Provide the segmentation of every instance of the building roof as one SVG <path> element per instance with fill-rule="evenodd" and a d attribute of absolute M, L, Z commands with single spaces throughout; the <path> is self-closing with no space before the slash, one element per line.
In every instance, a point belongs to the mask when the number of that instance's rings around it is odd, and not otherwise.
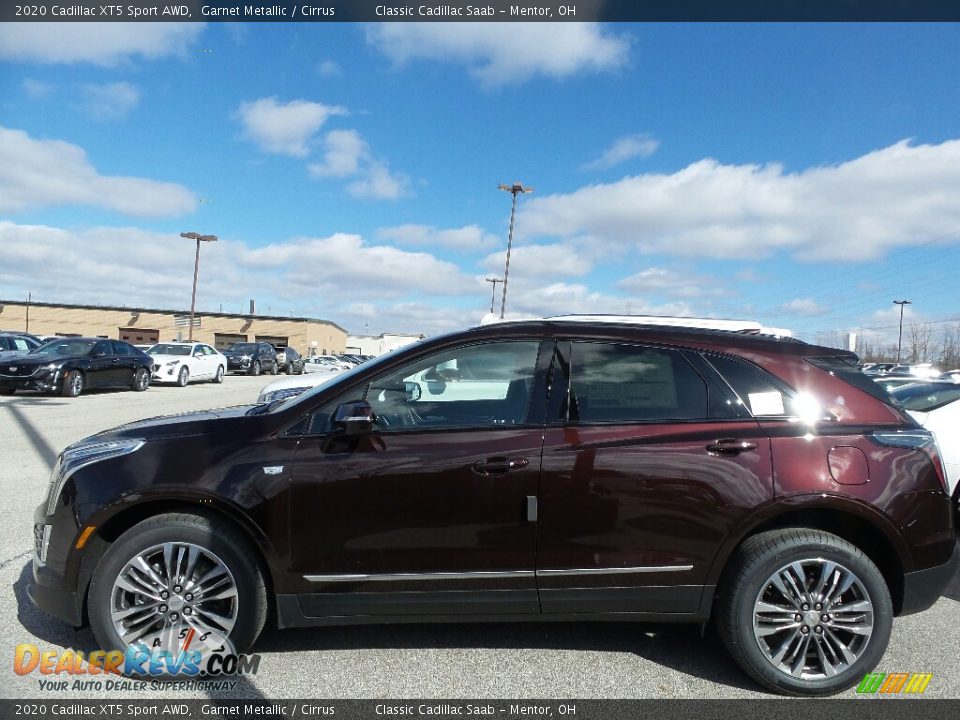
<path fill-rule="evenodd" d="M 4 300 L 0 299 L 0 305 L 39 306 L 69 309 L 118 311 L 134 313 L 145 312 L 174 315 L 189 315 L 189 310 L 176 310 L 125 306 L 91 305 L 44 302 L 40 301 Z M 328 324 L 346 333 L 348 332 L 336 323 L 326 319 L 296 316 L 271 315 L 196 311 L 194 316 L 203 317 L 218 317 L 284 321 L 293 321 Z"/>

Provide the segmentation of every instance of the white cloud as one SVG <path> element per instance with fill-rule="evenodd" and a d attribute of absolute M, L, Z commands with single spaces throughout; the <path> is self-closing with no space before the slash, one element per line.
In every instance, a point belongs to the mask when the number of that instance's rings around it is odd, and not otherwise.
<path fill-rule="evenodd" d="M 325 238 L 299 237 L 256 248 L 242 241 L 224 237 L 201 248 L 198 309 L 240 312 L 253 297 L 262 313 L 309 315 L 326 318 L 345 326 L 367 322 L 387 330 L 433 331 L 449 327 L 460 316 L 459 327 L 478 322 L 488 291 L 480 279 L 463 274 L 455 264 L 439 260 L 429 253 L 408 251 L 367 241 L 356 235 L 338 233 Z M 30 290 L 38 301 L 81 302 L 94 296 L 99 303 L 180 309 L 189 307 L 194 256 L 192 244 L 173 233 L 162 233 L 127 227 L 96 227 L 78 231 L 46 226 L 24 225 L 0 219 L 0 297 L 21 296 Z M 477 309 L 466 313 L 449 307 L 465 300 Z M 417 308 L 418 316 L 405 317 L 402 307 Z"/>
<path fill-rule="evenodd" d="M 304 100 L 296 100 L 286 103 L 279 103 L 275 97 L 270 97 L 242 103 L 237 113 L 244 126 L 245 134 L 265 151 L 297 157 L 306 157 L 310 151 L 309 145 L 317 132 L 331 116 L 347 114 L 346 108 L 338 106 L 331 106 Z"/>
<path fill-rule="evenodd" d="M 147 22 L 139 23 L 63 22 L 19 23 L 0 23 L 0 59 L 30 61 L 45 63 L 75 63 L 84 62 L 109 66 L 136 58 L 153 59 L 169 56 L 185 56 L 206 26 L 202 23 L 185 23 Z"/>
<path fill-rule="evenodd" d="M 592 262 L 581 255 L 571 245 L 557 245 L 532 245 L 514 246 L 511 251 L 510 273 L 512 278 L 522 275 L 530 277 L 569 276 L 582 276 L 592 271 Z M 489 255 L 481 262 L 481 266 L 488 271 L 502 274 L 505 265 L 506 249 Z"/>
<path fill-rule="evenodd" d="M 688 298 L 715 297 L 728 294 L 727 290 L 723 288 L 717 278 L 699 277 L 691 273 L 661 268 L 652 267 L 620 280 L 616 286 L 626 292 L 642 295 L 656 294 L 679 298 Z"/>
<path fill-rule="evenodd" d="M 194 210 L 198 203 L 196 196 L 182 185 L 132 177 L 100 175 L 90 163 L 83 148 L 63 141 L 34 139 L 22 131 L 0 127 L 0 212 L 18 212 L 26 209 L 64 205 L 86 205 L 104 208 L 133 216 L 152 217 L 179 216 Z"/>
<path fill-rule="evenodd" d="M 83 98 L 80 106 L 92 119 L 101 121 L 123 119 L 140 103 L 140 92 L 138 88 L 129 82 L 117 82 L 108 84 L 98 85 L 88 84 L 80 87 Z"/>
<path fill-rule="evenodd" d="M 392 173 L 386 163 L 378 161 L 371 164 L 366 168 L 364 177 L 348 184 L 347 189 L 348 193 L 358 198 L 394 200 L 411 194 L 409 178 L 403 174 Z"/>
<path fill-rule="evenodd" d="M 317 64 L 316 69 L 317 74 L 322 77 L 335 77 L 341 75 L 342 71 L 340 66 L 337 62 L 328 59 Z"/>
<path fill-rule="evenodd" d="M 371 23 L 366 30 L 368 43 L 377 48 L 398 66 L 417 60 L 449 62 L 466 65 L 470 73 L 485 86 L 492 87 L 521 83 L 535 76 L 543 76 L 560 79 L 584 72 L 598 72 L 619 68 L 627 62 L 630 43 L 625 37 L 611 34 L 599 25 L 587 23 L 408 23 Z"/>
<path fill-rule="evenodd" d="M 323 163 L 311 163 L 308 167 L 311 174 L 316 177 L 333 177 L 340 178 L 355 174 L 359 171 L 361 162 L 368 160 L 370 155 L 368 146 L 356 130 L 339 130 L 329 132 L 324 139 L 325 150 Z"/>
<path fill-rule="evenodd" d="M 782 312 L 794 315 L 807 316 L 814 316 L 826 314 L 830 312 L 829 308 L 819 303 L 813 298 L 807 297 L 792 300 L 782 305 L 779 309 Z"/>
<path fill-rule="evenodd" d="M 430 226 L 415 224 L 407 224 L 398 226 L 382 228 L 376 232 L 378 238 L 412 246 L 446 248 L 469 251 L 473 250 L 478 251 L 488 249 L 490 245 L 501 242 L 498 237 L 484 232 L 478 225 L 470 225 L 458 228 L 440 229 Z"/>
<path fill-rule="evenodd" d="M 597 158 L 581 166 L 582 170 L 601 170 L 608 169 L 636 157 L 645 158 L 653 154 L 659 147 L 659 142 L 648 135 L 642 134 L 637 134 L 624 137 L 618 139 Z"/>
<path fill-rule="evenodd" d="M 618 296 L 591 289 L 584 284 L 558 282 L 541 286 L 524 278 L 514 282 L 512 275 L 507 298 L 507 316 L 521 317 L 525 316 L 540 317 L 576 313 L 620 314 L 667 315 L 693 315 L 690 305 L 684 302 L 654 303 L 641 298 Z"/>
<path fill-rule="evenodd" d="M 517 223 L 524 235 L 557 238 L 585 236 L 604 248 L 633 248 L 642 252 L 717 258 L 756 258 L 780 249 L 795 251 L 797 260 L 870 260 L 881 256 L 892 247 L 915 244 L 953 232 L 960 224 L 960 140 L 951 140 L 938 145 L 915 145 L 906 140 L 839 165 L 823 166 L 790 173 L 778 165 L 725 165 L 710 159 L 698 161 L 672 174 L 649 174 L 627 177 L 612 183 L 590 185 L 568 194 L 534 197 L 521 206 Z"/>
<path fill-rule="evenodd" d="M 26 94 L 32 99 L 41 99 L 50 95 L 54 87 L 50 84 L 30 78 L 25 78 L 22 82 L 22 86 Z"/>

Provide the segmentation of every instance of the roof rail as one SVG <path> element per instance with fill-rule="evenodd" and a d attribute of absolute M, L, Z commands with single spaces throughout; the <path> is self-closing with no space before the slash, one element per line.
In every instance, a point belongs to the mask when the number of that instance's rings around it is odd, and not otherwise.
<path fill-rule="evenodd" d="M 595 314 L 571 314 L 536 318 L 530 317 L 520 318 L 500 319 L 488 314 L 479 324 L 484 325 L 496 323 L 521 322 L 532 320 L 539 320 L 565 322 L 585 322 L 664 326 L 671 327 L 719 330 L 749 334 L 773 335 L 783 337 L 792 337 L 792 332 L 784 328 L 766 327 L 755 321 L 673 316 Z"/>

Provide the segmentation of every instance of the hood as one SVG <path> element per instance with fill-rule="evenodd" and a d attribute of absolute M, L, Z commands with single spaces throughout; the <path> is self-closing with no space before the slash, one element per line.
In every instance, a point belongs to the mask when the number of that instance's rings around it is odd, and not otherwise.
<path fill-rule="evenodd" d="M 11 358 L 19 357 L 27 355 L 29 351 L 15 350 L 5 350 L 0 352 L 0 362 L 6 361 Z"/>
<path fill-rule="evenodd" d="M 307 374 L 286 377 L 272 382 L 262 388 L 261 395 L 283 389 L 292 388 L 302 388 L 309 389 L 325 383 L 341 375 L 340 371 L 328 372 L 315 371 Z"/>
<path fill-rule="evenodd" d="M 237 429 L 247 423 L 259 422 L 258 416 L 248 416 L 247 412 L 257 405 L 243 405 L 217 409 L 154 417 L 122 425 L 87 438 L 83 442 L 87 442 L 93 439 L 108 439 L 112 437 L 136 437 L 148 439 L 177 436 L 203 434 L 214 430 L 224 431 L 227 425 L 235 425 Z"/>
<path fill-rule="evenodd" d="M 159 354 L 157 354 L 144 352 L 157 363 L 162 364 L 174 360 L 184 361 L 190 359 L 190 355 Z"/>
<path fill-rule="evenodd" d="M 72 360 L 84 359 L 86 355 L 66 355 L 44 356 L 25 354 L 19 354 L 12 357 L 3 357 L 0 362 L 5 365 L 11 364 L 20 367 L 28 366 L 32 367 L 46 365 L 52 363 L 59 363 Z M 14 351 L 5 351 L 6 354 Z"/>

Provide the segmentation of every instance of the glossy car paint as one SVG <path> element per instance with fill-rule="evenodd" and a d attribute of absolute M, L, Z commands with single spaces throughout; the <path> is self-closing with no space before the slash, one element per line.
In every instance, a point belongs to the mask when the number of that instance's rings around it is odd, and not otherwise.
<path fill-rule="evenodd" d="M 878 446 L 864 434 L 876 429 L 915 427 L 908 417 L 807 363 L 802 358 L 836 351 L 796 343 L 717 332 L 534 322 L 485 327 L 428 341 L 367 364 L 308 395 L 265 414 L 247 414 L 251 406 L 135 423 L 99 436 L 144 438 L 147 442 L 137 453 L 83 467 L 66 482 L 52 518 L 39 507 L 34 522 L 52 527 L 47 563 L 35 566 L 31 595 L 42 608 L 79 625 L 88 580 L 105 545 L 141 518 L 170 509 L 223 515 L 245 531 L 262 555 L 281 626 L 421 619 L 549 618 L 706 620 L 726 562 L 742 539 L 755 530 L 802 521 L 838 529 L 866 525 L 894 553 L 890 588 L 900 611 L 919 610 L 936 600 L 952 549 L 951 502 L 940 487 L 931 458 L 922 451 Z M 837 419 L 811 426 L 793 421 L 738 417 L 706 422 L 571 424 L 560 411 L 566 383 L 559 345 L 572 338 L 631 342 L 743 356 L 820 398 Z M 472 430 L 379 431 L 351 438 L 338 431 L 308 434 L 308 420 L 314 412 L 330 413 L 341 402 L 361 399 L 368 381 L 419 357 L 463 344 L 504 339 L 542 340 L 526 425 Z M 831 448 L 856 447 L 868 458 L 869 482 L 855 485 L 837 483 L 830 471 Z M 501 474 L 484 475 L 482 462 L 524 459 L 525 463 Z M 720 439 L 746 442 L 743 452 L 719 455 L 711 450 Z M 97 528 L 93 541 L 77 552 L 74 542 L 87 525 Z M 910 587 L 925 572 L 921 591 Z"/>

